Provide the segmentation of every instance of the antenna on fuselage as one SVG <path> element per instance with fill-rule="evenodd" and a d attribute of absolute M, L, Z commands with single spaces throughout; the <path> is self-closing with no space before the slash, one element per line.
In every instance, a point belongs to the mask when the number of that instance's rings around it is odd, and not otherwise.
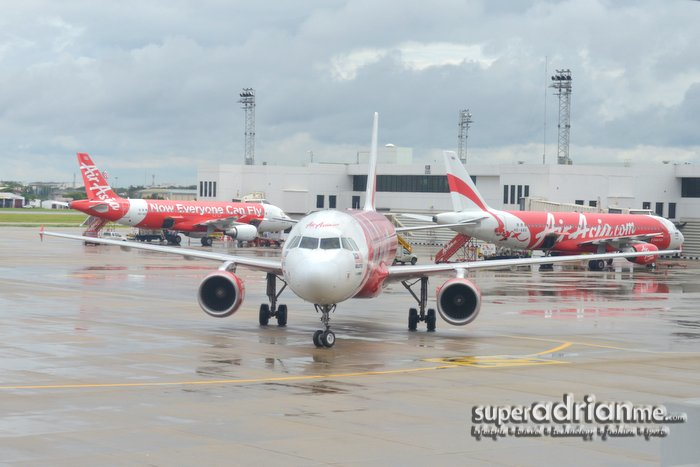
<path fill-rule="evenodd" d="M 371 145 L 369 161 L 369 166 L 367 178 L 366 191 L 364 209 L 366 211 L 375 211 L 376 177 L 377 156 L 378 126 L 378 112 L 374 112 L 374 116 Z"/>

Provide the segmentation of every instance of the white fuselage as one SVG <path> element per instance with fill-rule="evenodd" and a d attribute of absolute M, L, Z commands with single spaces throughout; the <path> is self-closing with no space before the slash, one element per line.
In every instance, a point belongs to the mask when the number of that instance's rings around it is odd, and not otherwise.
<path fill-rule="evenodd" d="M 306 301 L 323 305 L 335 304 L 353 297 L 373 296 L 380 290 L 387 270 L 396 249 L 396 238 L 393 226 L 381 215 L 373 212 L 369 214 L 362 211 L 346 212 L 329 210 L 311 214 L 298 223 L 291 231 L 282 253 L 282 269 L 285 280 L 294 293 Z M 367 230 L 367 217 L 379 228 L 372 232 Z"/>

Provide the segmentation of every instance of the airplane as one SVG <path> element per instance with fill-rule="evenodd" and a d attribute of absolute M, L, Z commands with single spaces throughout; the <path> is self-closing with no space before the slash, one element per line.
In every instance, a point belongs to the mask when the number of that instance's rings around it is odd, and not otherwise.
<path fill-rule="evenodd" d="M 267 326 L 271 318 L 276 318 L 278 326 L 287 326 L 288 309 L 285 304 L 278 305 L 278 299 L 287 286 L 299 297 L 312 304 L 321 315 L 322 329 L 315 331 L 312 341 L 318 347 L 333 348 L 337 338 L 330 327 L 330 315 L 340 303 L 352 298 L 370 298 L 378 296 L 386 285 L 392 282 L 400 282 L 416 300 L 417 308 L 409 308 L 408 329 L 415 332 L 419 321 L 426 321 L 427 331 L 434 331 L 436 326 L 436 309 L 428 308 L 428 277 L 434 275 L 451 273 L 455 276 L 445 281 L 437 290 L 437 310 L 444 320 L 453 325 L 466 325 L 477 317 L 481 304 L 481 295 L 477 286 L 465 277 L 468 270 L 556 262 L 576 261 L 586 258 L 608 259 L 646 254 L 635 252 L 549 258 L 530 258 L 462 263 L 392 266 L 398 244 L 397 231 L 414 230 L 410 227 L 397 229 L 385 216 L 375 210 L 376 165 L 377 157 L 378 113 L 374 117 L 367 184 L 363 209 L 342 211 L 336 210 L 316 211 L 301 219 L 291 230 L 278 259 L 247 257 L 215 252 L 136 243 L 125 246 L 123 242 L 101 238 L 91 240 L 98 243 L 167 253 L 221 262 L 219 268 L 205 277 L 198 286 L 197 299 L 204 312 L 213 317 L 222 318 L 233 315 L 242 305 L 245 294 L 245 284 L 235 271 L 240 266 L 266 273 L 266 291 L 268 302 L 260 305 L 258 318 L 261 326 Z M 85 241 L 88 237 L 42 231 L 42 235 Z M 285 285 L 277 291 L 277 280 Z M 412 288 L 417 284 L 420 289 L 417 295 Z M 659 250 L 656 254 L 673 253 Z"/>
<path fill-rule="evenodd" d="M 643 256 L 627 257 L 630 262 L 654 267 L 658 250 L 667 249 L 680 249 L 685 238 L 673 223 L 663 217 L 643 214 L 622 214 L 528 211 L 502 211 L 489 207 L 479 192 L 463 165 L 452 151 L 445 151 L 444 155 L 453 207 L 453 212 L 440 213 L 429 219 L 438 225 L 444 225 L 459 233 L 503 247 L 528 250 L 542 250 L 551 256 L 588 253 L 623 252 L 632 251 L 649 253 Z M 590 258 L 589 270 L 603 270 L 606 264 L 604 260 Z M 416 219 L 427 216 L 407 215 Z"/>
<path fill-rule="evenodd" d="M 284 231 L 296 222 L 290 218 L 278 207 L 270 204 L 257 202 L 217 202 L 138 199 L 127 199 L 119 197 L 112 189 L 87 153 L 78 153 L 77 157 L 88 199 L 71 201 L 68 207 L 102 219 L 123 225 L 148 229 L 163 230 L 168 243 L 177 245 L 182 241 L 179 232 L 193 238 L 201 238 L 202 246 L 212 246 L 212 232 L 222 232 L 236 240 L 247 241 L 253 240 L 262 233 Z"/>

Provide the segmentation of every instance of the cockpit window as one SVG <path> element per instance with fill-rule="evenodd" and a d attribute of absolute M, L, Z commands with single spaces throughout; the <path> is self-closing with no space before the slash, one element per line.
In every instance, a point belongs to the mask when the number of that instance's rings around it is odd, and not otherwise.
<path fill-rule="evenodd" d="M 301 240 L 301 236 L 295 236 L 289 243 L 287 247 L 290 249 L 292 248 L 296 248 L 299 244 Z"/>
<path fill-rule="evenodd" d="M 322 238 L 320 241 L 320 248 L 325 250 L 332 249 L 341 249 L 340 238 L 336 237 L 331 237 L 333 238 Z"/>
<path fill-rule="evenodd" d="M 301 248 L 310 249 L 314 249 L 318 248 L 319 240 L 319 238 L 313 237 L 308 237 L 304 236 L 303 238 L 302 236 L 299 246 Z"/>
<path fill-rule="evenodd" d="M 359 250 L 356 244 L 352 238 L 346 237 L 342 237 L 341 239 L 343 248 L 349 250 L 353 251 L 357 251 Z"/>

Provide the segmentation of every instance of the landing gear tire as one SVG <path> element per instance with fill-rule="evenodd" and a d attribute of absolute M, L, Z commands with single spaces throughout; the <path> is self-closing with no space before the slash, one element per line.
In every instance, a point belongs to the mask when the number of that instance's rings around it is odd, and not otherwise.
<path fill-rule="evenodd" d="M 436 311 L 433 309 L 428 309 L 427 312 L 426 320 L 427 330 L 429 332 L 434 332 L 436 328 Z"/>
<path fill-rule="evenodd" d="M 212 246 L 213 242 L 213 238 L 211 237 L 202 237 L 201 242 L 202 246 L 208 246 L 206 247 Z"/>
<path fill-rule="evenodd" d="M 180 245 L 181 243 L 181 239 L 180 235 L 170 235 L 166 237 L 166 239 L 167 243 L 173 245 Z"/>
<path fill-rule="evenodd" d="M 324 345 L 321 340 L 321 335 L 322 337 L 323 332 L 322 330 L 318 330 L 314 332 L 313 337 L 313 342 L 316 347 L 320 348 L 324 346 Z"/>
<path fill-rule="evenodd" d="M 269 322 L 270 314 L 270 308 L 268 304 L 262 304 L 260 305 L 259 316 L 259 324 L 262 326 L 267 326 Z"/>
<path fill-rule="evenodd" d="M 281 304 L 283 305 L 279 305 L 276 315 L 277 323 L 279 327 L 283 327 L 286 326 L 287 322 L 287 305 Z"/>
<path fill-rule="evenodd" d="M 323 331 L 320 337 L 320 340 L 323 345 L 324 346 L 328 348 L 332 347 L 335 343 L 336 337 L 333 331 L 329 330 L 325 330 L 327 331 Z"/>
<path fill-rule="evenodd" d="M 410 308 L 409 310 L 408 327 L 409 331 L 416 331 L 418 322 L 419 321 L 418 312 L 416 308 Z"/>
<path fill-rule="evenodd" d="M 592 271 L 601 271 L 605 268 L 605 264 L 606 264 L 604 260 L 592 260 L 590 261 L 589 262 L 589 270 Z"/>

